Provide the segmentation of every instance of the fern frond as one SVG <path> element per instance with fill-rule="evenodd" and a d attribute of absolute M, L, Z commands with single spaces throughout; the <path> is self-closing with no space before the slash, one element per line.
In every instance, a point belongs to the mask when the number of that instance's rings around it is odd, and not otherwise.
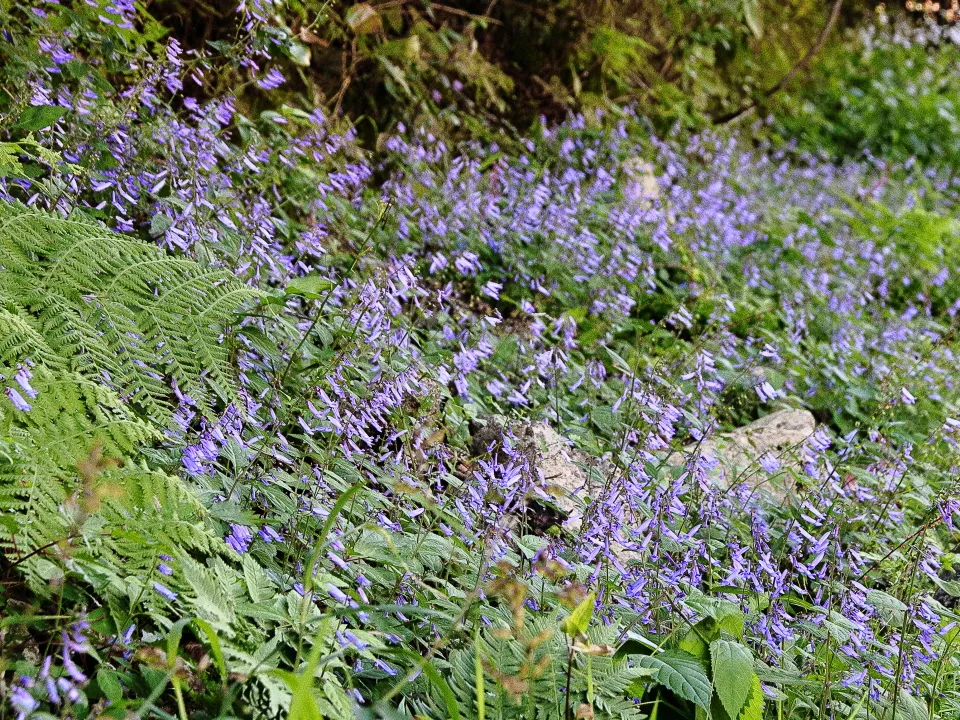
<path fill-rule="evenodd" d="M 171 256 L 153 245 L 112 231 L 76 212 L 65 218 L 16 204 L 0 203 L 0 330 L 7 330 L 0 345 L 0 360 L 10 365 L 28 359 L 37 364 L 67 363 L 74 370 L 108 384 L 161 422 L 169 416 L 172 383 L 188 392 L 201 407 L 215 396 L 236 399 L 236 387 L 221 336 L 237 308 L 258 294 L 227 273 Z"/>

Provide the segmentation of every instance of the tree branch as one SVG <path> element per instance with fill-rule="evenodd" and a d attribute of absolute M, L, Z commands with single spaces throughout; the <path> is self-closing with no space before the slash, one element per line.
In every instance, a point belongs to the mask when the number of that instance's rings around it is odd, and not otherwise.
<path fill-rule="evenodd" d="M 837 22 L 843 2 L 843 0 L 835 0 L 827 21 L 817 40 L 804 55 L 779 82 L 762 93 L 759 98 L 755 98 L 737 110 L 721 115 L 713 120 L 714 124 L 724 125 L 733 122 L 757 107 L 761 99 L 768 98 L 780 91 L 795 77 L 807 67 L 812 59 L 823 49 L 829 36 Z"/>

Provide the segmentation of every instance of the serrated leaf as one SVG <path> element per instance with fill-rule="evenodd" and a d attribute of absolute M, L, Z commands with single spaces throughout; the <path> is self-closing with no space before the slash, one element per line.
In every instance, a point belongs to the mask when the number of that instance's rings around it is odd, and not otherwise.
<path fill-rule="evenodd" d="M 156 238 L 164 234 L 173 224 L 172 219 L 164 214 L 160 213 L 153 216 L 150 223 L 150 235 Z"/>
<path fill-rule="evenodd" d="M 680 649 L 684 650 L 705 663 L 709 660 L 709 643 L 719 638 L 720 634 L 715 619 L 708 617 L 697 622 L 695 626 L 689 630 L 680 642 Z"/>
<path fill-rule="evenodd" d="M 764 698 L 762 687 L 759 677 L 754 673 L 751 677 L 751 681 L 750 692 L 747 701 L 742 710 L 740 716 L 740 720 L 763 720 Z"/>
<path fill-rule="evenodd" d="M 590 411 L 590 417 L 593 423 L 604 432 L 613 432 L 615 425 L 615 416 L 610 406 L 595 406 Z"/>
<path fill-rule="evenodd" d="M 104 696 L 113 704 L 121 703 L 123 698 L 123 689 L 119 679 L 118 673 L 102 667 L 97 673 L 96 680 L 99 687 Z"/>
<path fill-rule="evenodd" d="M 563 632 L 572 637 L 586 632 L 593 615 L 596 598 L 596 593 L 591 592 L 573 611 L 570 615 L 563 620 L 561 624 L 561 628 Z"/>
<path fill-rule="evenodd" d="M 636 663 L 642 668 L 650 668 L 656 671 L 656 681 L 683 699 L 687 700 L 703 708 L 709 708 L 712 691 L 711 683 L 701 662 L 688 653 L 681 651 L 667 651 L 654 656 L 639 656 Z"/>
<path fill-rule="evenodd" d="M 907 611 L 907 606 L 901 601 L 895 597 L 881 590 L 872 589 L 867 592 L 866 599 L 867 603 L 876 609 L 881 616 L 889 622 L 900 623 L 903 617 L 903 613 Z"/>
<path fill-rule="evenodd" d="M 753 670 L 753 657 L 749 649 L 737 642 L 720 639 L 712 642 L 710 646 L 714 687 L 721 702 L 728 715 L 735 718 L 744 706 L 750 693 Z"/>
<path fill-rule="evenodd" d="M 31 131 L 41 130 L 53 124 L 67 113 L 67 109 L 59 106 L 45 105 L 39 105 L 26 108 L 18 120 L 15 126 L 16 129 Z"/>
<path fill-rule="evenodd" d="M 243 573 L 246 586 L 250 597 L 253 603 L 261 603 L 271 598 L 275 593 L 274 587 L 266 573 L 258 563 L 245 555 L 242 559 Z"/>

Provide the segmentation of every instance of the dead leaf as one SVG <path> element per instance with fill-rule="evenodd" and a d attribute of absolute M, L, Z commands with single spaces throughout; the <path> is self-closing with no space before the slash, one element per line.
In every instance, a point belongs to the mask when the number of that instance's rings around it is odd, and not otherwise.
<path fill-rule="evenodd" d="M 325 48 L 329 46 L 329 41 L 325 40 L 308 29 L 304 27 L 300 29 L 298 36 L 302 42 L 312 45 L 316 45 Z"/>
<path fill-rule="evenodd" d="M 381 19 L 379 14 L 369 3 L 363 2 L 354 5 L 347 10 L 345 16 L 345 20 L 348 26 L 358 35 L 369 34 L 375 33 L 381 31 L 382 27 Z"/>

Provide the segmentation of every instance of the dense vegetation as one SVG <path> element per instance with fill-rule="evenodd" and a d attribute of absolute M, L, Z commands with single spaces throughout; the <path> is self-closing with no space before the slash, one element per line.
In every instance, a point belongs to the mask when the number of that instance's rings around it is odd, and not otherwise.
<path fill-rule="evenodd" d="M 65 0 L 29 6 L 0 2 L 0 531 L 0 718 L 520 718 L 934 720 L 960 717 L 960 480 L 960 388 L 956 377 L 960 278 L 958 46 L 954 7 L 923 19 L 805 2 L 498 3 L 198 3 Z M 730 431 L 783 410 L 809 411 L 817 424 L 805 438 L 748 456 L 729 452 Z M 769 94 L 827 28 L 831 37 L 794 80 Z"/>

